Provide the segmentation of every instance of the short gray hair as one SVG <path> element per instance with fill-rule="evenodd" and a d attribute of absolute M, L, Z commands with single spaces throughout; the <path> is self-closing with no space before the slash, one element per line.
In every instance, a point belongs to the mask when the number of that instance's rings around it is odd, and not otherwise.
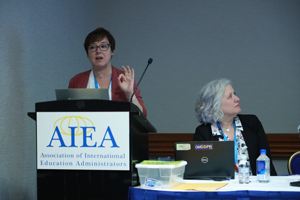
<path fill-rule="evenodd" d="M 202 89 L 199 94 L 197 98 L 195 107 L 196 117 L 200 124 L 210 124 L 214 123 L 218 121 L 222 121 L 223 119 L 224 114 L 221 109 L 221 103 L 223 94 L 225 90 L 225 87 L 229 84 L 231 84 L 231 81 L 227 79 L 221 78 L 223 79 L 217 79 L 206 84 Z"/>

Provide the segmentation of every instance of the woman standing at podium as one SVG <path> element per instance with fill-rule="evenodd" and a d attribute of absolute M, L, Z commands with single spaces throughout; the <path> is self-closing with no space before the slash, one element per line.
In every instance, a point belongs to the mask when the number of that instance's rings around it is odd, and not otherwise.
<path fill-rule="evenodd" d="M 116 68 L 111 64 L 111 58 L 113 57 L 116 43 L 114 38 L 111 33 L 103 28 L 98 28 L 93 31 L 87 35 L 84 43 L 84 47 L 87 54 L 87 58 L 89 59 L 93 69 L 77 74 L 69 82 L 69 88 L 107 88 L 109 93 L 110 100 L 117 101 L 130 101 L 132 95 L 135 88 L 137 84 L 134 78 L 134 69 L 132 69 L 128 66 L 126 67 L 122 66 L 123 71 Z M 133 103 L 142 111 L 145 116 L 147 116 L 147 111 L 142 100 L 139 88 L 138 88 L 135 93 L 132 99 L 132 103 Z"/>
<path fill-rule="evenodd" d="M 277 175 L 277 174 L 273 165 L 268 141 L 262 125 L 258 118 L 254 115 L 244 115 L 238 114 L 242 111 L 239 105 L 239 100 L 231 84 L 230 80 L 224 79 L 218 79 L 206 84 L 202 89 L 197 99 L 195 109 L 197 118 L 201 125 L 197 126 L 194 136 L 194 141 L 234 141 L 235 145 L 235 162 L 237 167 L 242 159 L 250 162 L 250 169 L 253 175 L 256 175 L 256 160 L 260 154 L 260 149 L 266 149 L 267 155 L 270 159 L 270 171 L 271 175 Z"/>

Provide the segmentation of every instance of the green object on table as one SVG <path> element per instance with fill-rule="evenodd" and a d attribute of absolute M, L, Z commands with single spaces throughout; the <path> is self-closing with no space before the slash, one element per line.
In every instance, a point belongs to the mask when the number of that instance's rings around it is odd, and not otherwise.
<path fill-rule="evenodd" d="M 142 162 L 138 164 L 153 165 L 177 165 L 181 163 L 183 161 L 161 161 L 149 160 L 145 160 Z"/>

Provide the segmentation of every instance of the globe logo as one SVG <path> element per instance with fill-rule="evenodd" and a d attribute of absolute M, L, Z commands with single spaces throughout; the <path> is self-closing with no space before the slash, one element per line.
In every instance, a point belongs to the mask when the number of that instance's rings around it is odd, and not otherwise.
<path fill-rule="evenodd" d="M 54 124 L 54 130 L 55 128 L 55 127 L 59 127 L 61 135 L 62 134 L 71 136 L 71 129 L 68 127 L 76 127 L 75 137 L 76 136 L 83 135 L 83 132 L 81 128 L 79 127 L 94 127 L 94 123 L 89 119 L 85 117 L 79 116 L 67 116 L 57 119 Z M 90 128 L 92 129 L 87 129 L 87 133 L 91 132 L 94 129 Z"/>

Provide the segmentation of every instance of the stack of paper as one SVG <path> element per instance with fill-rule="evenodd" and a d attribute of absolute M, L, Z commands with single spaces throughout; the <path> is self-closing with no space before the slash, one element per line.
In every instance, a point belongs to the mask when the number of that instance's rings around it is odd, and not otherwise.
<path fill-rule="evenodd" d="M 187 190 L 204 191 L 214 191 L 220 189 L 222 187 L 223 187 L 229 183 L 184 183 L 180 185 L 172 188 L 169 190 Z"/>

